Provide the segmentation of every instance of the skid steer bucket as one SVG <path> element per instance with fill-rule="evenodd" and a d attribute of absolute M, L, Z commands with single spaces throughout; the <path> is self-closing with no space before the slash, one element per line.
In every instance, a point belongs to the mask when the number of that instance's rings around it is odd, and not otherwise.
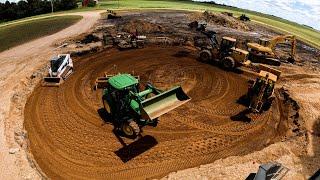
<path fill-rule="evenodd" d="M 191 98 L 187 96 L 187 95 L 180 86 L 179 86 L 169 90 L 147 99 L 141 102 L 142 107 L 141 114 L 142 118 L 147 120 L 151 120 L 155 119 L 168 112 L 174 109 L 191 100 Z"/>
<path fill-rule="evenodd" d="M 43 82 L 42 86 L 43 85 L 44 86 L 59 86 L 63 80 L 61 78 L 57 77 L 44 77 Z"/>

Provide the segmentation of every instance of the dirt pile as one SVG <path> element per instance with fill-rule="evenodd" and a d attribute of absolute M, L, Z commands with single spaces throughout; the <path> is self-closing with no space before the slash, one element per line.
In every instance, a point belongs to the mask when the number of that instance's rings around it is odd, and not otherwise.
<path fill-rule="evenodd" d="M 164 28 L 160 25 L 155 24 L 144 20 L 140 20 L 136 19 L 134 20 L 130 20 L 130 21 L 125 23 L 119 26 L 122 26 L 122 31 L 130 33 L 136 33 L 136 31 L 141 34 L 156 33 L 162 32 L 165 31 L 165 28 Z"/>
<path fill-rule="evenodd" d="M 193 20 L 204 21 L 210 24 L 213 24 L 229 28 L 237 29 L 238 30 L 247 31 L 251 30 L 251 28 L 243 22 L 236 18 L 226 13 L 215 13 L 206 11 L 203 13 L 199 13 L 197 12 L 190 15 L 189 14 L 189 18 Z"/>
<path fill-rule="evenodd" d="M 306 133 L 303 119 L 300 117 L 299 112 L 300 107 L 296 101 L 290 97 L 289 91 L 283 88 L 280 88 L 279 91 L 281 98 L 282 102 L 283 117 L 284 115 L 286 120 L 287 118 L 287 121 L 285 121 L 281 122 L 286 124 L 287 134 L 288 137 L 295 135 L 301 135 L 304 133 Z"/>

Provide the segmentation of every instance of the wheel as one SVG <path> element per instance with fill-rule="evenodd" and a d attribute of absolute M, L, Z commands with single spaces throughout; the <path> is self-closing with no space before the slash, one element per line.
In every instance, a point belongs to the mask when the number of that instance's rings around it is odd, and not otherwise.
<path fill-rule="evenodd" d="M 134 138 L 139 135 L 140 131 L 140 129 L 138 125 L 135 121 L 131 120 L 133 121 L 123 123 L 122 128 L 123 133 L 127 136 L 130 137 Z"/>
<path fill-rule="evenodd" d="M 103 102 L 104 108 L 109 115 L 111 115 L 111 110 L 110 106 L 105 98 L 103 98 Z"/>
<path fill-rule="evenodd" d="M 200 61 L 205 62 L 209 62 L 211 59 L 211 54 L 209 50 L 202 50 L 200 53 Z"/>
<path fill-rule="evenodd" d="M 223 63 L 224 68 L 229 69 L 227 70 L 231 70 L 235 68 L 235 60 L 234 62 L 233 58 L 229 57 L 225 57 L 227 58 L 224 58 Z"/>

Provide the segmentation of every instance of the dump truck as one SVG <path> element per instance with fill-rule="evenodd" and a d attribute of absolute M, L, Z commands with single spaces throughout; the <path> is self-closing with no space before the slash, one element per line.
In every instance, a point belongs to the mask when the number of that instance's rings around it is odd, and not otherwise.
<path fill-rule="evenodd" d="M 49 71 L 47 76 L 45 77 L 44 77 L 42 85 L 45 86 L 58 86 L 73 73 L 73 64 L 70 54 L 60 54 L 57 56 L 52 58 L 50 61 Z"/>
<path fill-rule="evenodd" d="M 199 59 L 203 62 L 215 62 L 219 63 L 225 68 L 229 70 L 233 70 L 237 67 L 244 65 L 249 65 L 250 61 L 248 60 L 248 56 L 249 52 L 235 47 L 237 42 L 236 39 L 229 37 L 222 37 L 220 44 L 218 42 L 215 35 L 217 33 L 213 32 L 208 31 L 210 32 L 203 32 L 209 39 L 210 41 L 210 45 L 208 46 L 201 47 L 201 49 L 199 53 Z"/>
<path fill-rule="evenodd" d="M 291 43 L 291 48 L 290 57 L 286 60 L 291 63 L 295 62 L 296 48 L 296 39 L 294 35 L 283 35 L 281 36 L 276 36 L 271 39 L 261 38 L 259 39 L 258 43 L 247 43 L 248 50 L 250 54 L 250 58 L 254 61 L 265 61 L 262 63 L 279 66 L 281 64 L 279 60 L 279 57 L 276 56 L 274 50 L 277 44 L 289 42 Z"/>
<path fill-rule="evenodd" d="M 274 92 L 275 83 L 276 83 L 282 72 L 278 70 L 267 66 L 265 65 L 260 64 L 259 67 L 260 71 L 255 81 L 249 81 L 249 86 L 247 95 L 249 102 L 249 109 L 253 110 L 254 112 L 258 112 L 258 113 L 262 112 L 263 107 L 267 104 L 265 103 L 270 103 L 271 98 Z"/>
<path fill-rule="evenodd" d="M 147 125 L 156 126 L 158 122 L 158 118 L 162 115 L 182 105 L 191 100 L 179 85 L 178 86 L 166 91 L 161 90 L 148 83 L 141 89 L 139 77 L 123 73 L 125 74 L 109 75 L 105 74 L 105 76 L 101 77 L 96 80 L 96 89 L 103 89 L 102 101 L 107 114 L 113 121 L 117 128 L 123 132 L 125 136 L 133 138 L 138 136 L 142 127 Z"/>

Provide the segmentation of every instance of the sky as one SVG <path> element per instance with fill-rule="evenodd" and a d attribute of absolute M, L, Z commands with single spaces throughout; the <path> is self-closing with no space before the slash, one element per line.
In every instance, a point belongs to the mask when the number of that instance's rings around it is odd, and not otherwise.
<path fill-rule="evenodd" d="M 320 0 L 193 0 L 196 1 L 213 1 L 220 4 L 224 4 L 260 12 L 277 16 L 291 21 L 310 26 L 320 31 Z"/>
<path fill-rule="evenodd" d="M 224 4 L 260 12 L 277 16 L 291 21 L 310 26 L 320 31 L 320 0 L 193 0 L 196 1 L 213 1 L 220 4 Z M 0 2 L 4 2 L 7 0 L 0 0 Z M 9 0 L 12 1 L 19 1 L 17 0 Z"/>

